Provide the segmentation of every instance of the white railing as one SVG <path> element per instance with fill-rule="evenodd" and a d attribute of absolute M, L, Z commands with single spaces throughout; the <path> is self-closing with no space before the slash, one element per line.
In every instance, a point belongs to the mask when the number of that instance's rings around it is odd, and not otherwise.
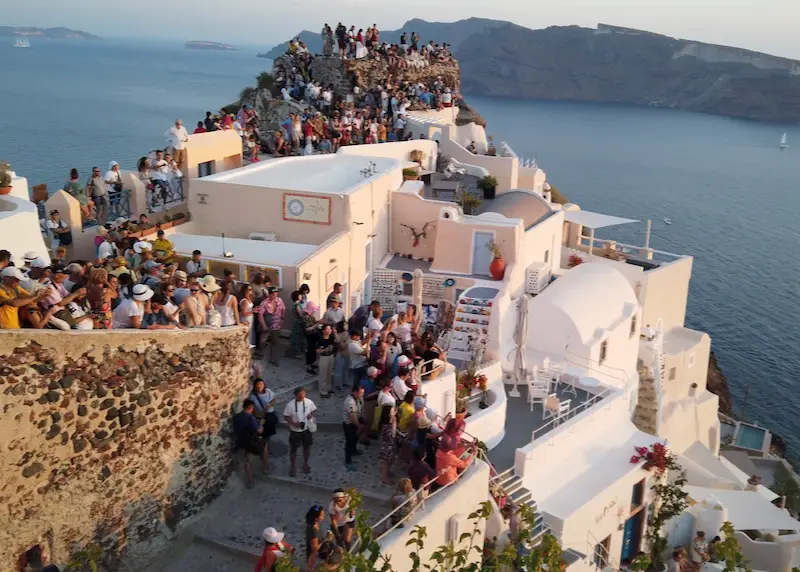
<path fill-rule="evenodd" d="M 425 484 L 410 497 L 403 502 L 372 526 L 372 528 L 375 540 L 379 540 L 411 519 L 420 509 L 424 509 L 424 502 L 434 497 L 458 482 L 466 472 L 472 468 L 473 465 L 472 460 L 469 465 L 452 481 L 429 493 L 430 488 L 436 483 L 437 479 L 434 479 Z M 376 532 L 386 525 L 394 518 L 405 509 L 409 510 L 408 514 L 398 518 L 396 522 L 381 532 Z M 482 454 L 478 454 L 477 456 L 488 463 Z M 410 508 L 406 508 L 411 504 L 415 505 Z"/>
<path fill-rule="evenodd" d="M 659 259 L 653 258 L 651 262 L 670 262 L 684 257 L 684 255 L 654 249 L 643 246 L 640 246 L 619 242 L 613 239 L 595 237 L 593 240 L 590 236 L 581 236 L 579 240 L 579 245 L 587 248 L 591 247 L 596 250 L 605 248 L 607 243 L 612 243 L 614 247 L 615 252 L 626 256 L 633 255 L 638 258 L 642 258 L 642 251 L 646 251 L 655 255 L 660 255 Z"/>
<path fill-rule="evenodd" d="M 536 429 L 532 432 L 531 441 L 533 442 L 540 437 L 555 427 L 575 417 L 595 404 L 613 392 L 613 388 L 606 388 L 601 392 L 594 395 L 576 407 L 570 409 L 567 413 L 558 416 Z"/>

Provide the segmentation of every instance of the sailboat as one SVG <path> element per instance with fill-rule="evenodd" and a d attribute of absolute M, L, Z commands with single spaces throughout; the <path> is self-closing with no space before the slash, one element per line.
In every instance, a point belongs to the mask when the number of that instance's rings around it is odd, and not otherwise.
<path fill-rule="evenodd" d="M 21 48 L 29 48 L 30 44 L 28 40 L 27 39 L 23 39 L 19 38 L 21 39 L 17 39 L 15 44 L 14 47 Z"/>
<path fill-rule="evenodd" d="M 781 138 L 780 143 L 780 148 L 783 149 L 788 148 L 788 143 L 787 134 L 788 133 L 784 132 Z"/>

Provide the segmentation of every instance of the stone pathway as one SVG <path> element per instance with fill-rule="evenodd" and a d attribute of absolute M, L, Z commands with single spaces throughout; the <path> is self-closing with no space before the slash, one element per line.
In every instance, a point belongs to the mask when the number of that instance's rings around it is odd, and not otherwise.
<path fill-rule="evenodd" d="M 270 478 L 322 487 L 331 491 L 339 487 L 346 488 L 353 487 L 376 498 L 388 499 L 393 491 L 380 480 L 378 454 L 379 446 L 378 441 L 372 441 L 369 447 L 358 446 L 364 450 L 363 455 L 354 458 L 354 464 L 357 470 L 353 472 L 348 471 L 344 465 L 344 437 L 342 431 L 327 431 L 321 430 L 314 434 L 314 442 L 309 463 L 311 468 L 311 474 L 303 474 L 302 469 L 302 453 L 298 450 L 298 473 L 296 477 L 289 477 L 290 462 L 288 452 L 270 458 L 271 473 Z M 281 428 L 273 439 L 285 448 L 288 441 L 288 429 Z M 399 476 L 405 476 L 407 465 L 398 461 L 392 469 Z"/>

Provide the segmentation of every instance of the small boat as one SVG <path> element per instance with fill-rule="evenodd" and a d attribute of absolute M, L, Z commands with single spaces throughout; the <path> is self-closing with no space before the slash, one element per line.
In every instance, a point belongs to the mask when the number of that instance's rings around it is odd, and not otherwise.
<path fill-rule="evenodd" d="M 21 39 L 21 38 L 16 40 L 14 47 L 19 48 L 29 48 L 30 44 L 28 40 L 26 39 Z"/>
<path fill-rule="evenodd" d="M 780 148 L 783 149 L 788 148 L 788 139 L 787 134 L 788 133 L 784 132 L 781 138 L 780 143 Z"/>
<path fill-rule="evenodd" d="M 671 219 L 667 218 L 664 218 L 663 221 L 666 225 L 671 225 L 672 223 Z"/>

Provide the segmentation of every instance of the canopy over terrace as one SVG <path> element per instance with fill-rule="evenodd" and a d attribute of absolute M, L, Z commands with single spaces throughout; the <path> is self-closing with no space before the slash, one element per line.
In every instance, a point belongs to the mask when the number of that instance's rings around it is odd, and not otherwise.
<path fill-rule="evenodd" d="M 728 519 L 736 530 L 789 530 L 796 531 L 800 530 L 800 523 L 792 518 L 786 511 L 775 506 L 756 491 L 727 490 L 686 485 L 685 489 L 694 502 L 711 501 L 716 501 L 728 509 Z"/>
<path fill-rule="evenodd" d="M 591 228 L 589 250 L 591 256 L 593 249 L 596 229 L 619 225 L 639 222 L 638 220 L 630 219 L 588 211 L 580 210 L 565 211 L 565 220 L 568 222 Z"/>

